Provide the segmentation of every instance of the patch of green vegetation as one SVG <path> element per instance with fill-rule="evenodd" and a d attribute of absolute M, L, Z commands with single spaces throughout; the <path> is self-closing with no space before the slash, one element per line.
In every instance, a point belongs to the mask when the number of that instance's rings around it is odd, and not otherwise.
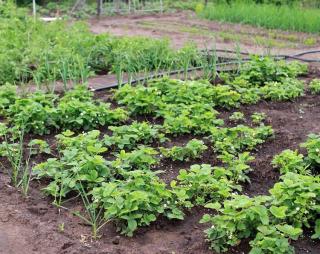
<path fill-rule="evenodd" d="M 314 33 L 320 32 L 320 26 L 318 21 L 320 17 L 319 11 L 316 9 L 308 9 L 295 6 L 290 6 L 284 5 L 278 6 L 270 4 L 258 4 L 239 1 L 231 4 L 224 3 L 210 4 L 198 15 L 201 17 L 212 20 L 218 20 L 226 22 L 250 24 L 251 25 L 274 29 L 286 30 L 303 32 Z"/>

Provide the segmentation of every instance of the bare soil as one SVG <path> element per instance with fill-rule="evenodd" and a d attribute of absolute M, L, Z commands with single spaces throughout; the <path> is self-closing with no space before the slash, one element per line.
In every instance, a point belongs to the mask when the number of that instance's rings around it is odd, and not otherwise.
<path fill-rule="evenodd" d="M 144 36 L 154 38 L 169 38 L 174 48 L 179 48 L 188 42 L 193 41 L 199 48 L 213 48 L 234 50 L 238 45 L 243 52 L 263 54 L 270 52 L 274 54 L 292 54 L 311 49 L 319 49 L 320 37 L 313 34 L 264 29 L 246 25 L 224 23 L 199 19 L 193 12 L 177 12 L 170 14 L 157 14 L 138 16 L 134 15 L 106 17 L 98 20 L 92 19 L 88 21 L 92 32 L 97 33 L 108 33 L 118 36 Z"/>
<path fill-rule="evenodd" d="M 0 254 L 96 254 L 173 254 L 206 254 L 213 253 L 208 248 L 203 231 L 206 226 L 198 223 L 204 213 L 209 212 L 202 208 L 194 208 L 186 212 L 186 218 L 182 221 L 170 221 L 160 217 L 157 222 L 146 228 L 139 229 L 135 236 L 131 238 L 118 235 L 113 224 L 108 225 L 103 229 L 101 239 L 92 242 L 90 235 L 90 227 L 86 225 L 69 211 L 81 210 L 81 204 L 79 200 L 74 200 L 64 203 L 65 209 L 59 209 L 51 205 L 52 199 L 43 195 L 41 189 L 46 183 L 36 181 L 32 182 L 28 198 L 24 198 L 18 191 L 9 185 L 9 176 L 4 172 L 0 172 Z M 309 133 L 320 133 L 320 96 L 307 94 L 291 102 L 270 102 L 262 101 L 256 105 L 244 106 L 236 110 L 244 113 L 247 119 L 245 124 L 251 125 L 250 115 L 255 112 L 263 112 L 267 114 L 267 123 L 271 125 L 275 132 L 275 137 L 259 147 L 253 155 L 257 158 L 252 164 L 254 171 L 250 173 L 251 184 L 244 185 L 244 193 L 251 196 L 262 194 L 268 194 L 268 190 L 279 180 L 279 174 L 270 164 L 273 156 L 285 149 L 298 149 L 300 143 L 304 142 Z M 163 161 L 159 168 L 166 171 L 160 176 L 167 182 L 175 178 L 181 168 L 187 168 L 194 163 L 208 163 L 216 166 L 216 159 L 214 153 L 210 148 L 201 159 L 182 163 Z M 320 241 L 311 241 L 308 231 L 302 238 L 292 243 L 296 248 L 296 253 L 301 254 L 307 253 L 318 254 L 320 249 Z M 238 246 L 231 249 L 228 253 L 232 254 L 248 253 L 250 249 L 247 239 Z M 187 135 L 173 139 L 169 145 L 185 143 L 194 136 Z M 315 77 L 320 78 L 320 70 L 315 67 L 305 79 L 307 81 Z M 228 117 L 233 111 L 221 111 L 221 117 L 225 119 L 226 125 L 231 126 Z M 104 92 L 99 92 L 96 97 L 109 101 L 109 96 Z M 44 138 L 53 143 L 53 135 Z M 46 158 L 36 158 L 41 161 Z"/>

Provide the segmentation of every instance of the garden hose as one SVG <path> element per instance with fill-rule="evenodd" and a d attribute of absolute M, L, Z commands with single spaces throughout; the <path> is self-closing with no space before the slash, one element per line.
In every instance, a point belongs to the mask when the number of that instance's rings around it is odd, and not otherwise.
<path fill-rule="evenodd" d="M 320 53 L 320 50 L 314 50 L 310 51 L 306 51 L 291 55 L 279 54 L 281 55 L 269 55 L 276 60 L 297 60 L 302 62 L 313 63 L 320 63 L 320 59 L 315 59 L 301 58 L 303 56 L 311 54 Z M 230 57 L 219 57 L 222 59 L 228 59 L 228 61 L 219 63 L 215 65 L 216 67 L 216 72 L 227 71 L 235 71 L 234 65 L 238 65 L 242 63 L 250 61 L 250 58 L 243 58 L 239 59 Z M 149 76 L 131 80 L 130 84 L 144 83 L 148 80 L 152 79 L 159 78 L 166 76 L 170 76 L 178 74 L 185 72 L 185 70 L 179 69 L 181 70 L 176 70 L 158 73 L 149 75 Z M 248 56 L 252 54 L 246 52 L 242 52 L 231 50 L 225 50 L 219 49 L 215 50 L 211 49 L 212 50 L 201 50 L 202 53 L 214 52 L 223 53 L 234 54 Z M 129 82 L 123 82 L 121 83 L 117 82 L 112 84 L 108 84 L 102 87 L 96 88 L 90 88 L 90 90 L 95 91 L 101 91 L 120 86 L 127 84 Z M 206 67 L 200 66 L 196 67 L 191 67 L 186 70 L 188 72 L 196 71 L 204 69 Z M 257 55 L 262 57 L 265 55 Z"/>

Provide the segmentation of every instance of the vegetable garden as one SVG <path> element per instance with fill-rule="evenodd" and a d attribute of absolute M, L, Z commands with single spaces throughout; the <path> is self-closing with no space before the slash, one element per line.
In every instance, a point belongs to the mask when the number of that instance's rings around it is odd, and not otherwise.
<path fill-rule="evenodd" d="M 320 130 L 318 126 L 319 116 L 320 82 L 319 73 L 306 65 L 296 62 L 277 61 L 269 57 L 251 56 L 251 60 L 238 66 L 236 71 L 218 74 L 214 79 L 181 80 L 165 77 L 136 84 L 127 84 L 113 90 L 94 92 L 89 90 L 86 82 L 90 72 L 111 71 L 117 72 L 119 77 L 125 72 L 137 73 L 200 65 L 209 60 L 199 57 L 198 50 L 190 46 L 177 52 L 164 41 L 113 37 L 90 34 L 80 23 L 67 27 L 62 23 L 54 23 L 46 26 L 36 22 L 30 31 L 25 25 L 30 23 L 11 11 L 1 24 L 0 48 L 11 50 L 1 51 L 0 78 L 0 134 L 1 178 L 8 180 L 0 190 L 0 201 L 10 204 L 10 189 L 18 190 L 21 199 L 27 203 L 33 200 L 32 194 L 40 189 L 45 195 L 46 210 L 61 235 L 68 234 L 68 221 L 73 220 L 91 231 L 82 234 L 80 243 L 64 243 L 57 253 L 178 253 L 222 253 L 307 253 L 303 247 L 318 251 L 320 234 L 320 180 L 318 172 L 320 167 Z M 179 228 L 184 224 L 180 237 L 187 240 L 164 250 L 159 246 L 141 250 L 139 246 L 146 245 L 151 233 L 157 237 L 172 234 L 172 229 Z M 44 92 L 43 86 L 61 80 L 65 83 L 64 89 L 57 93 L 53 87 Z M 23 88 L 27 82 L 36 84 L 36 91 L 25 92 Z M 70 218 L 59 224 L 54 218 Z M 78 233 L 66 236 L 73 241 Z M 194 245 L 201 238 L 204 246 Z M 40 50 L 36 50 L 43 42 L 48 42 Z M 288 128 L 288 132 L 280 132 L 284 127 Z M 43 251 L 40 245 L 35 253 Z M 71 80 L 76 85 L 67 86 Z M 32 33 L 33 39 L 25 40 Z M 44 215 L 37 209 L 37 216 Z M 6 221 L 0 220 L 1 227 Z"/>

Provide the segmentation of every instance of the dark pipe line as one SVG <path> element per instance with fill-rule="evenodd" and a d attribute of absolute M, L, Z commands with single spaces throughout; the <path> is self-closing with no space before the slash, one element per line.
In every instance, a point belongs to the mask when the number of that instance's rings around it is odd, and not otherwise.
<path fill-rule="evenodd" d="M 312 59 L 302 58 L 299 56 L 316 53 L 320 53 L 320 50 L 313 50 L 311 51 L 307 51 L 292 55 L 276 55 L 270 56 L 277 60 L 287 60 L 291 59 L 298 60 L 304 62 L 311 63 L 315 63 L 320 62 L 320 59 Z M 141 82 L 144 82 L 151 79 L 159 78 L 165 76 L 169 76 L 182 73 L 186 70 L 179 69 L 181 70 L 167 71 L 169 72 L 162 72 L 157 74 L 153 74 L 147 77 L 144 77 L 133 80 L 129 83 L 134 84 Z M 230 61 L 216 64 L 217 69 L 216 70 L 217 72 L 224 71 L 230 71 L 234 70 L 234 68 L 219 70 L 219 66 L 224 66 L 246 62 L 250 60 L 250 58 L 246 58 L 237 60 L 236 58 L 227 58 L 232 61 Z M 211 49 L 207 50 L 201 50 L 202 53 L 214 52 L 227 53 L 245 55 L 250 55 L 250 53 L 244 52 L 239 52 L 232 50 L 216 50 Z M 117 83 L 112 84 L 99 88 L 93 89 L 91 88 L 92 91 L 100 91 L 124 85 L 129 82 L 122 82 L 121 84 Z M 196 70 L 200 70 L 204 68 L 202 65 L 198 67 L 192 67 L 187 69 L 187 72 L 195 71 Z"/>
<path fill-rule="evenodd" d="M 166 76 L 171 76 L 177 74 L 182 73 L 186 70 L 183 69 L 179 69 L 181 70 L 167 71 L 169 72 L 163 72 L 155 74 L 149 76 L 136 79 L 131 81 L 130 84 L 135 84 L 137 83 L 146 81 L 150 79 L 160 78 Z M 97 88 L 95 89 L 91 88 L 92 91 L 100 91 L 108 89 L 113 88 L 127 84 L 129 82 L 122 82 L 120 85 L 118 82 L 106 86 L 104 87 Z M 243 59 L 240 61 L 232 61 L 216 64 L 217 67 L 219 67 L 233 64 L 237 64 L 249 61 L 251 59 Z M 187 72 L 195 71 L 200 70 L 204 68 L 203 66 L 200 66 L 196 67 L 192 67 L 187 69 Z M 234 68 L 219 70 L 219 68 L 215 71 L 219 72 L 224 71 L 230 71 L 234 70 Z"/>

